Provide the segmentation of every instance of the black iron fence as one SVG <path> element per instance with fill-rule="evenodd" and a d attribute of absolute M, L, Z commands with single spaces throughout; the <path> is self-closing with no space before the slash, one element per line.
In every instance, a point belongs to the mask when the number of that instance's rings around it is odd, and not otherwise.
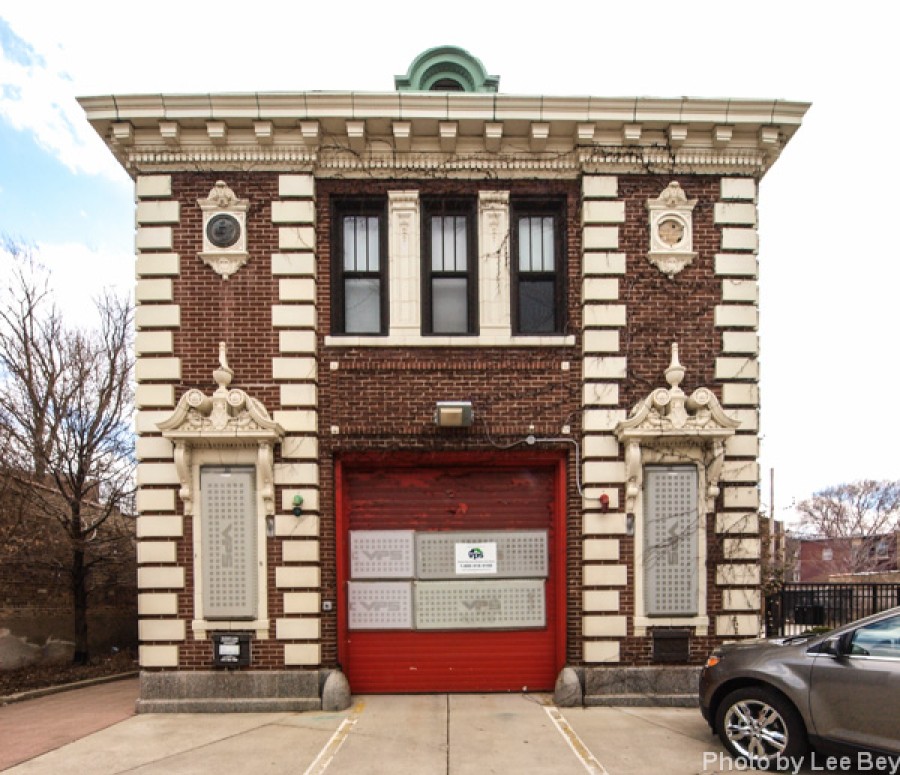
<path fill-rule="evenodd" d="M 781 637 L 798 634 L 814 628 L 834 628 L 868 615 L 900 605 L 900 583 L 861 583 L 855 584 L 833 583 L 787 583 L 777 592 L 766 597 L 765 605 L 766 635 L 770 637 Z"/>

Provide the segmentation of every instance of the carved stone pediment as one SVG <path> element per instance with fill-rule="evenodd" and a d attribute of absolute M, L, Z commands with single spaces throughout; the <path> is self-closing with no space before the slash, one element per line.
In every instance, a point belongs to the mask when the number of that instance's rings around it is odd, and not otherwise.
<path fill-rule="evenodd" d="M 271 420 L 263 404 L 239 389 L 216 391 L 210 396 L 197 389 L 191 389 L 183 395 L 171 417 L 158 425 L 164 436 L 171 439 L 189 438 L 197 445 L 207 446 L 224 443 L 250 444 L 272 438 L 278 441 L 283 433 L 278 424 Z"/>
<path fill-rule="evenodd" d="M 627 419 L 617 424 L 615 433 L 619 441 L 625 445 L 626 483 L 626 510 L 633 513 L 635 501 L 642 485 L 643 447 L 676 453 L 679 448 L 700 447 L 706 471 L 708 509 L 712 509 L 713 503 L 719 492 L 718 484 L 724 457 L 724 441 L 733 435 L 740 423 L 726 414 L 711 390 L 702 387 L 695 389 L 689 397 L 680 387 L 685 371 L 678 358 L 678 345 L 673 343 L 671 363 L 665 374 L 670 387 L 657 389 L 635 406 Z"/>
<path fill-rule="evenodd" d="M 284 429 L 270 417 L 264 405 L 240 389 L 228 389 L 233 377 L 233 370 L 228 366 L 226 345 L 223 341 L 220 345 L 220 366 L 212 372 L 218 388 L 209 396 L 197 389 L 189 390 L 182 396 L 172 415 L 157 425 L 164 437 L 173 441 L 175 446 L 175 462 L 181 484 L 180 495 L 185 504 L 185 514 L 191 514 L 193 509 L 191 450 L 197 447 L 258 447 L 257 464 L 263 485 L 262 494 L 267 514 L 274 514 L 273 463 L 273 448 L 284 436 Z"/>

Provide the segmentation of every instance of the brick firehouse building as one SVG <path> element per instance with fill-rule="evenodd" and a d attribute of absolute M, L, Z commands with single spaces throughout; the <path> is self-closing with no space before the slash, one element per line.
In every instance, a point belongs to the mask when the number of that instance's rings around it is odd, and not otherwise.
<path fill-rule="evenodd" d="M 759 633 L 757 234 L 757 185 L 799 126 L 807 104 L 772 101 L 504 95 L 479 61 L 459 48 L 426 50 L 385 93 L 280 93 L 95 97 L 81 100 L 89 120 L 136 183 L 139 608 L 142 710 L 297 709 L 320 707 L 322 684 L 339 669 L 355 693 L 548 690 L 571 667 L 589 704 L 637 695 L 674 702 L 715 643 Z"/>

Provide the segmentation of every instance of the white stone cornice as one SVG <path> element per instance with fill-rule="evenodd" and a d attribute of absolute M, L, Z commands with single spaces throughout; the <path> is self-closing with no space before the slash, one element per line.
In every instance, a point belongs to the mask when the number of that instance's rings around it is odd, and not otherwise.
<path fill-rule="evenodd" d="M 425 173 L 431 175 L 502 174 L 514 177 L 538 171 L 564 176 L 576 176 L 582 172 L 590 174 L 638 174 L 642 173 L 689 174 L 725 174 L 753 177 L 763 174 L 771 164 L 771 158 L 764 151 L 738 148 L 682 149 L 676 151 L 662 147 L 583 146 L 570 152 L 537 155 L 521 151 L 514 153 L 469 152 L 462 154 L 433 153 L 373 152 L 359 154 L 333 147 L 318 151 L 301 145 L 283 146 L 261 143 L 254 147 L 231 147 L 200 145 L 177 150 L 158 144 L 153 147 L 111 146 L 126 169 L 137 174 L 169 173 L 188 167 L 197 170 L 240 171 L 267 167 L 273 170 L 314 173 L 323 177 L 347 175 L 384 176 Z"/>
<path fill-rule="evenodd" d="M 261 144 L 270 144 L 274 138 L 274 127 L 272 121 L 255 121 L 253 124 L 256 137 Z"/>
<path fill-rule="evenodd" d="M 80 102 L 96 131 L 106 140 L 121 162 L 132 172 L 237 164 L 292 165 L 312 162 L 319 149 L 328 147 L 332 154 L 325 167 L 348 162 L 340 154 L 399 169 L 428 169 L 427 155 L 439 146 L 446 156 L 464 148 L 474 163 L 455 163 L 453 169 L 466 170 L 485 166 L 486 157 L 498 156 L 494 169 L 523 169 L 529 156 L 535 169 L 554 169 L 556 160 L 576 154 L 564 167 L 645 172 L 648 165 L 665 164 L 669 173 L 686 172 L 764 174 L 799 126 L 809 104 L 777 101 L 631 98 L 529 97 L 496 94 L 396 93 L 339 93 L 315 92 L 288 94 L 200 95 L 148 95 L 82 98 Z M 387 164 L 377 154 L 378 147 L 386 147 L 407 157 Z"/>
<path fill-rule="evenodd" d="M 484 138 L 486 150 L 490 153 L 495 153 L 499 151 L 503 133 L 503 123 L 489 122 L 484 125 Z"/>
<path fill-rule="evenodd" d="M 320 140 L 320 126 L 318 121 L 299 121 L 299 127 L 304 143 L 308 146 L 312 148 L 318 147 Z"/>
<path fill-rule="evenodd" d="M 160 134 L 164 142 L 168 145 L 178 145 L 180 138 L 180 126 L 177 122 L 171 121 L 159 121 L 159 128 Z"/>
<path fill-rule="evenodd" d="M 222 121 L 206 121 L 206 131 L 211 142 L 216 145 L 220 145 L 226 143 L 228 132 L 228 128 L 226 122 Z"/>
<path fill-rule="evenodd" d="M 531 124 L 530 133 L 530 147 L 532 151 L 538 153 L 543 152 L 546 148 L 548 139 L 550 132 L 550 124 L 547 122 L 535 122 Z"/>
<path fill-rule="evenodd" d="M 593 143 L 596 127 L 594 123 L 579 123 L 576 127 L 576 141 L 578 145 L 589 145 Z"/>
<path fill-rule="evenodd" d="M 133 142 L 134 136 L 134 130 L 133 125 L 129 122 L 114 122 L 110 128 L 110 142 L 122 145 L 129 145 Z"/>
<path fill-rule="evenodd" d="M 365 150 L 366 132 L 366 128 L 365 121 L 355 121 L 347 121 L 345 125 L 346 129 L 346 135 L 352 150 L 356 153 L 361 153 Z"/>
<path fill-rule="evenodd" d="M 442 151 L 446 153 L 453 153 L 456 148 L 459 126 L 457 122 L 440 122 L 438 126 L 440 145 Z"/>
<path fill-rule="evenodd" d="M 726 125 L 715 126 L 713 130 L 713 142 L 716 147 L 724 146 L 731 142 L 734 134 L 734 126 Z"/>
<path fill-rule="evenodd" d="M 395 145 L 398 150 L 402 152 L 409 152 L 411 145 L 411 133 L 412 123 L 408 121 L 394 121 L 392 124 L 392 131 Z"/>

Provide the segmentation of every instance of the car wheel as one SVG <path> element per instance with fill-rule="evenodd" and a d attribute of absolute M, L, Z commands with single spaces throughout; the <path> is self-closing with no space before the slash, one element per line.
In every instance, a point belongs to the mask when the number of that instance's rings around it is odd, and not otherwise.
<path fill-rule="evenodd" d="M 805 727 L 795 708 L 779 694 L 765 687 L 749 686 L 734 690 L 725 697 L 719 705 L 716 717 L 716 729 L 722 742 L 732 755 L 762 769 L 773 769 L 790 766 L 790 759 L 804 754 L 807 749 L 807 740 Z"/>

